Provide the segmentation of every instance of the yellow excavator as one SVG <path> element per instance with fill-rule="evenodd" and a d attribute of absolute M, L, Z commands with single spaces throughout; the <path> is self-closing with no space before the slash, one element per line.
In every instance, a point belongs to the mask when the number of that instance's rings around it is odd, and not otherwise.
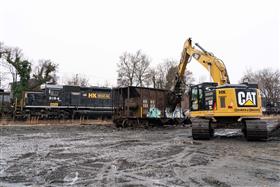
<path fill-rule="evenodd" d="M 189 93 L 189 97 L 190 115 L 192 123 L 192 135 L 193 139 L 209 139 L 214 136 L 214 130 L 218 128 L 241 128 L 247 140 L 253 140 L 268 139 L 268 133 L 266 121 L 259 119 L 262 115 L 261 99 L 260 92 L 256 84 L 245 83 L 243 84 L 230 84 L 230 82 L 226 67 L 222 60 L 219 59 L 209 52 L 204 49 L 197 43 L 193 47 L 191 38 L 189 38 L 185 41 L 174 85 L 171 91 L 172 95 L 169 98 L 170 109 L 172 112 L 181 101 L 183 93 L 184 79 L 185 72 L 187 65 L 191 60 L 193 58 L 209 71 L 213 82 L 206 82 L 196 85 L 191 86 Z"/>

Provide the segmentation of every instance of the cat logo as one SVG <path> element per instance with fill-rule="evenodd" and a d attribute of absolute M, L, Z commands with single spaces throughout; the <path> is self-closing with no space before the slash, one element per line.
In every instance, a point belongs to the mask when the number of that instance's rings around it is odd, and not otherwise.
<path fill-rule="evenodd" d="M 237 91 L 237 96 L 238 106 L 241 107 L 256 107 L 257 105 L 257 98 L 256 91 Z"/>

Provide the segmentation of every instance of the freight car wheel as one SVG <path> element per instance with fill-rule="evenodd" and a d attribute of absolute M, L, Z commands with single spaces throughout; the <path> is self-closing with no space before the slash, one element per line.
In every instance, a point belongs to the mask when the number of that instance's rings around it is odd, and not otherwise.
<path fill-rule="evenodd" d="M 116 128 L 118 128 L 122 127 L 122 120 L 118 119 L 113 119 L 113 123 L 115 124 Z"/>
<path fill-rule="evenodd" d="M 142 126 L 146 129 L 148 129 L 150 125 L 149 121 L 148 120 L 144 120 L 141 122 L 141 126 Z"/>
<path fill-rule="evenodd" d="M 127 128 L 129 126 L 129 122 L 128 119 L 125 119 L 122 121 L 122 125 L 120 125 L 124 128 Z"/>
<path fill-rule="evenodd" d="M 132 129 L 133 128 L 137 128 L 139 125 L 139 121 L 138 123 L 137 119 L 134 119 L 131 124 Z"/>

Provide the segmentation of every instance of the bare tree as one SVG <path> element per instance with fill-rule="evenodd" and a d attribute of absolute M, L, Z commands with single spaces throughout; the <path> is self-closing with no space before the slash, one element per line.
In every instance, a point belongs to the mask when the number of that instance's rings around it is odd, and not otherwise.
<path fill-rule="evenodd" d="M 7 63 L 3 60 L 0 60 L 0 88 L 8 87 L 8 85 L 7 85 L 11 79 L 11 77 L 13 78 L 16 76 L 12 76 L 16 74 L 15 70 L 12 65 Z"/>
<path fill-rule="evenodd" d="M 134 86 L 132 85 L 140 86 L 144 86 L 145 83 L 147 83 L 148 76 L 149 70 L 150 60 L 147 55 L 142 53 L 141 50 L 137 50 L 135 54 L 124 52 L 120 57 L 118 65 L 118 85 L 121 86 Z"/>
<path fill-rule="evenodd" d="M 142 50 L 138 50 L 135 55 L 131 56 L 133 57 L 132 60 L 136 65 L 135 73 L 136 77 L 136 86 L 144 86 L 144 84 L 149 77 L 149 70 L 150 60 L 147 55 L 144 54 L 140 51 Z"/>
<path fill-rule="evenodd" d="M 3 54 L 5 53 L 5 49 L 4 44 L 3 42 L 0 42 L 0 59 L 1 59 Z"/>
<path fill-rule="evenodd" d="M 26 59 L 23 56 L 22 50 L 18 48 L 7 48 L 6 51 L 6 61 L 10 64 L 15 68 L 16 72 L 20 77 L 21 81 L 22 79 L 26 79 L 23 81 L 28 81 L 29 77 L 30 79 L 31 66 L 31 62 L 30 62 Z M 17 79 L 17 75 L 15 75 L 15 79 Z"/>
<path fill-rule="evenodd" d="M 254 72 L 250 69 L 247 69 L 241 78 L 239 82 L 241 83 L 246 82 L 253 82 L 257 83 L 256 76 L 256 72 Z"/>
<path fill-rule="evenodd" d="M 169 68 L 166 75 L 166 80 L 165 89 L 168 89 L 169 90 L 173 87 L 175 78 L 178 70 L 178 67 L 176 66 L 173 66 L 169 67 Z"/>
<path fill-rule="evenodd" d="M 276 69 L 277 70 L 273 70 L 269 68 L 267 68 L 262 70 L 254 72 L 250 70 L 247 70 L 241 79 L 241 82 L 253 82 L 258 83 L 259 88 L 263 97 L 265 97 L 267 101 L 271 102 L 275 102 L 280 100 L 280 71 Z"/>
<path fill-rule="evenodd" d="M 145 85 L 148 87 L 152 86 L 153 88 L 157 88 L 157 84 L 156 79 L 157 81 L 156 75 L 157 77 L 157 71 L 154 69 L 153 68 L 149 68 L 147 72 L 145 81 Z"/>
<path fill-rule="evenodd" d="M 67 85 L 80 86 L 84 87 L 89 86 L 89 81 L 87 77 L 83 75 L 79 74 L 76 74 L 72 76 L 70 80 L 67 80 Z"/>
<path fill-rule="evenodd" d="M 149 85 L 146 86 L 150 86 L 152 83 L 152 85 L 154 88 L 158 88 L 162 89 L 166 88 L 166 81 L 167 83 L 166 77 L 170 67 L 176 66 L 176 62 L 173 60 L 166 59 L 163 63 L 158 64 L 155 68 L 149 68 L 147 75 L 147 82 L 149 82 Z"/>
<path fill-rule="evenodd" d="M 106 87 L 112 87 L 112 86 L 108 80 L 106 80 L 103 86 Z"/>
<path fill-rule="evenodd" d="M 162 89 L 165 88 L 166 80 L 167 69 L 164 64 L 158 64 L 157 66 L 152 73 L 153 73 L 153 80 L 154 88 L 158 88 Z"/>
<path fill-rule="evenodd" d="M 178 64 L 175 60 L 169 59 L 166 60 L 155 68 L 150 68 L 150 61 L 149 57 L 145 54 L 144 54 L 139 50 L 134 54 L 125 52 L 120 56 L 120 60 L 118 64 L 118 85 L 121 86 L 148 86 L 146 87 L 152 86 L 155 88 L 170 89 L 174 83 L 174 81 L 178 68 Z M 194 80 L 190 71 L 186 71 L 186 79 L 185 84 L 191 84 Z"/>
<path fill-rule="evenodd" d="M 17 76 L 18 74 L 20 78 L 19 82 L 14 82 L 12 85 L 12 91 L 15 97 L 16 98 L 20 99 L 22 95 L 22 92 L 28 89 L 28 82 L 30 78 L 31 68 L 31 62 L 24 58 L 23 54 L 21 49 L 17 48 L 6 48 L 5 53 L 5 58 L 6 62 L 10 64 L 15 68 L 16 71 L 15 80 L 13 81 L 17 80 Z"/>
<path fill-rule="evenodd" d="M 35 69 L 33 76 L 32 80 L 30 75 L 32 70 L 31 66 L 31 62 L 25 58 L 21 49 L 14 47 L 10 47 L 4 46 L 4 44 L 0 42 L 0 62 L 3 67 L 12 75 L 12 92 L 17 99 L 21 98 L 22 92 L 28 90 L 32 90 L 39 87 L 42 83 L 55 83 L 57 78 L 56 75 L 56 71 L 58 66 L 49 60 L 40 60 L 38 65 Z M 2 70 L 1 73 L 2 75 Z M 19 81 L 18 79 L 19 76 Z"/>
<path fill-rule="evenodd" d="M 178 62 L 172 59 L 167 59 L 162 63 L 157 65 L 156 69 L 153 71 L 154 77 L 154 81 L 153 81 L 155 89 L 156 88 L 167 89 L 171 89 L 174 84 L 174 80 L 177 72 L 178 70 Z M 185 74 L 185 79 L 184 84 L 188 85 L 194 82 L 194 79 L 191 72 L 187 70 Z"/>
<path fill-rule="evenodd" d="M 136 66 L 136 62 L 131 59 L 133 59 L 133 55 L 131 53 L 125 52 L 119 57 L 119 63 L 117 64 L 118 68 L 118 85 L 121 86 L 132 86 L 134 82 L 135 78 Z"/>
<path fill-rule="evenodd" d="M 4 55 L 5 51 L 4 47 L 4 43 L 0 42 L 0 88 L 2 88 L 2 82 L 8 79 L 7 78 L 5 75 L 5 72 L 3 71 L 5 63 L 4 58 L 3 60 L 2 55 Z"/>
<path fill-rule="evenodd" d="M 56 84 L 57 82 L 57 78 L 56 73 L 58 66 L 58 65 L 54 63 L 50 60 L 39 60 L 39 64 L 35 67 L 35 70 L 33 74 L 34 82 L 34 83 L 29 86 L 31 90 L 38 88 L 41 85 L 45 83 Z"/>
<path fill-rule="evenodd" d="M 10 73 L 12 78 L 12 82 L 16 82 L 17 80 L 17 75 L 18 77 L 17 71 L 14 65 L 13 60 L 15 61 L 16 59 L 13 57 L 18 56 L 17 62 L 23 56 L 21 50 L 17 48 L 12 48 L 5 46 L 3 42 L 0 42 L 0 60 L 1 66 L 4 68 L 1 68 L 1 73 L 4 74 L 4 69 L 9 72 L 5 72 L 5 74 Z M 4 79 L 3 75 L 2 77 L 2 81 Z"/>

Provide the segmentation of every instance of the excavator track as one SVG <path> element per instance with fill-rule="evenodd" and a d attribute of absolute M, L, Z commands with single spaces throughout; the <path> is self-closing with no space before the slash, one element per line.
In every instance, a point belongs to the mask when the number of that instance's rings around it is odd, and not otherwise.
<path fill-rule="evenodd" d="M 244 132 L 245 138 L 249 141 L 264 140 L 268 139 L 268 125 L 267 121 L 262 120 L 258 119 L 254 120 L 246 120 L 246 129 L 245 127 Z"/>
<path fill-rule="evenodd" d="M 208 140 L 212 137 L 214 136 L 214 130 L 211 126 L 208 119 L 193 119 L 192 122 L 192 136 L 194 140 Z"/>

